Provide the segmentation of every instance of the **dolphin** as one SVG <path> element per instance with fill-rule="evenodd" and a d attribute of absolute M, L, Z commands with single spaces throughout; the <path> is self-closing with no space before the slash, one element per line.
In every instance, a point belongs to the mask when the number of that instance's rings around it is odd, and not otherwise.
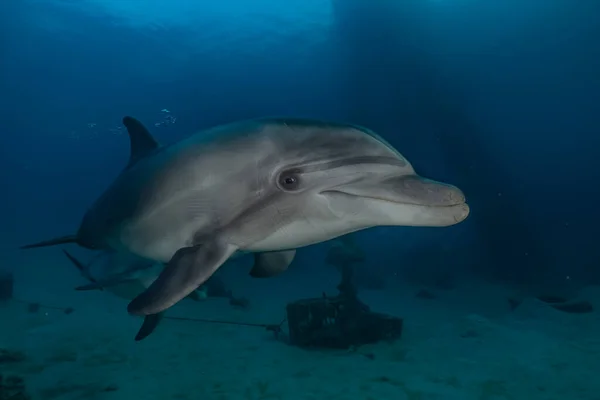
<path fill-rule="evenodd" d="M 456 224 L 468 217 L 469 209 L 462 191 L 456 187 L 419 176 L 406 158 L 379 136 L 367 128 L 349 124 L 294 118 L 264 118 L 231 123 L 209 129 L 167 146 L 161 146 L 139 120 L 128 116 L 122 119 L 130 138 L 130 158 L 126 167 L 84 215 L 77 234 L 25 246 L 29 248 L 73 242 L 85 248 L 128 251 L 142 257 L 166 263 L 166 267 L 148 289 L 129 302 L 128 313 L 135 315 L 150 315 L 159 313 L 174 305 L 202 284 L 235 253 L 254 253 L 255 262 L 251 275 L 267 277 L 283 272 L 293 260 L 296 249 L 322 242 L 353 232 L 377 226 L 419 226 L 442 227 Z"/>
<path fill-rule="evenodd" d="M 148 288 L 164 268 L 164 264 L 142 258 L 132 254 L 110 251 L 101 252 L 91 259 L 88 263 L 84 263 L 67 251 L 63 250 L 64 254 L 79 271 L 89 283 L 75 288 L 80 291 L 95 290 L 104 290 L 127 300 L 131 300 Z M 135 338 L 137 342 L 150 335 L 156 328 L 163 317 L 163 313 L 146 316 L 142 325 Z M 194 291 L 188 297 L 196 301 L 206 297 L 205 291 Z"/>

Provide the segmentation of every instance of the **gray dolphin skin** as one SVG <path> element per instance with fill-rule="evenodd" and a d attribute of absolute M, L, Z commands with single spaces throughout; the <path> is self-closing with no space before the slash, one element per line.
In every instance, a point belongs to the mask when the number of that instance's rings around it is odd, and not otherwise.
<path fill-rule="evenodd" d="M 122 119 L 130 137 L 131 155 L 128 165 L 85 214 L 77 234 L 30 245 L 23 248 L 40 247 L 63 243 L 76 243 L 85 248 L 124 251 L 168 264 L 151 286 L 129 303 L 128 312 L 135 315 L 153 315 L 169 308 L 202 284 L 231 256 L 240 252 L 256 253 L 252 275 L 260 277 L 270 276 L 285 270 L 292 261 L 295 249 L 325 241 L 356 231 L 377 226 L 449 226 L 463 221 L 470 213 L 463 194 L 457 187 L 424 178 L 416 174 L 409 161 L 377 135 L 366 128 L 352 125 L 294 118 L 265 118 L 234 123 L 210 129 L 169 146 L 160 146 L 141 123 L 131 116 Z"/>

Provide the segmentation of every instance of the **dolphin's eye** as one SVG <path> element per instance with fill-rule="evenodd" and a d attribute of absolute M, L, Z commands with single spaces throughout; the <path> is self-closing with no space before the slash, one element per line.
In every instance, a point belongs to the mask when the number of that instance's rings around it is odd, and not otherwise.
<path fill-rule="evenodd" d="M 288 191 L 292 191 L 298 189 L 298 188 L 300 184 L 300 180 L 298 176 L 294 174 L 290 173 L 283 173 L 279 178 L 278 183 L 281 189 Z"/>

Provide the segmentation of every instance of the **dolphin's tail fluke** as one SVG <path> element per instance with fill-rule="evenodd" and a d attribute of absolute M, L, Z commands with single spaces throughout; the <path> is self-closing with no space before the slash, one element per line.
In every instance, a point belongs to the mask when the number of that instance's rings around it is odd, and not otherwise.
<path fill-rule="evenodd" d="M 19 247 L 22 249 L 27 249 L 43 247 L 58 245 L 63 244 L 73 243 L 77 243 L 78 239 L 76 235 L 70 235 L 52 239 L 32 244 L 26 245 Z"/>

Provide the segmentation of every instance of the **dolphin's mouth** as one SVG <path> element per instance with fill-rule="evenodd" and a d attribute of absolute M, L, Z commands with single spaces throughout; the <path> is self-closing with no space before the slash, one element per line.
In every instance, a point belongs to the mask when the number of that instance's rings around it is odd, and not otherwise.
<path fill-rule="evenodd" d="M 356 214 L 368 221 L 377 221 L 371 225 L 408 226 L 450 226 L 464 221 L 470 213 L 470 208 L 466 202 L 457 200 L 440 204 L 424 204 L 419 202 L 399 199 L 391 199 L 387 197 L 349 193 L 344 190 L 327 190 L 320 193 L 330 199 L 332 208 L 340 210 L 348 209 L 349 204 L 356 204 L 361 210 Z"/>
<path fill-rule="evenodd" d="M 381 196 L 373 196 L 361 194 L 357 194 L 342 190 L 325 190 L 320 193 L 324 195 L 339 195 L 378 201 L 400 205 L 415 206 L 427 208 L 450 208 L 460 206 L 468 206 L 466 199 L 452 198 L 448 200 L 448 202 L 437 204 L 424 204 L 415 200 L 402 200 L 392 199 Z"/>
<path fill-rule="evenodd" d="M 466 202 L 465 196 L 461 190 L 454 186 L 424 178 L 417 175 L 389 177 L 379 181 L 370 182 L 358 180 L 324 190 L 322 194 L 333 193 L 344 194 L 350 196 L 362 197 L 362 198 L 389 202 L 397 204 L 428 207 L 451 207 L 464 205 Z"/>

